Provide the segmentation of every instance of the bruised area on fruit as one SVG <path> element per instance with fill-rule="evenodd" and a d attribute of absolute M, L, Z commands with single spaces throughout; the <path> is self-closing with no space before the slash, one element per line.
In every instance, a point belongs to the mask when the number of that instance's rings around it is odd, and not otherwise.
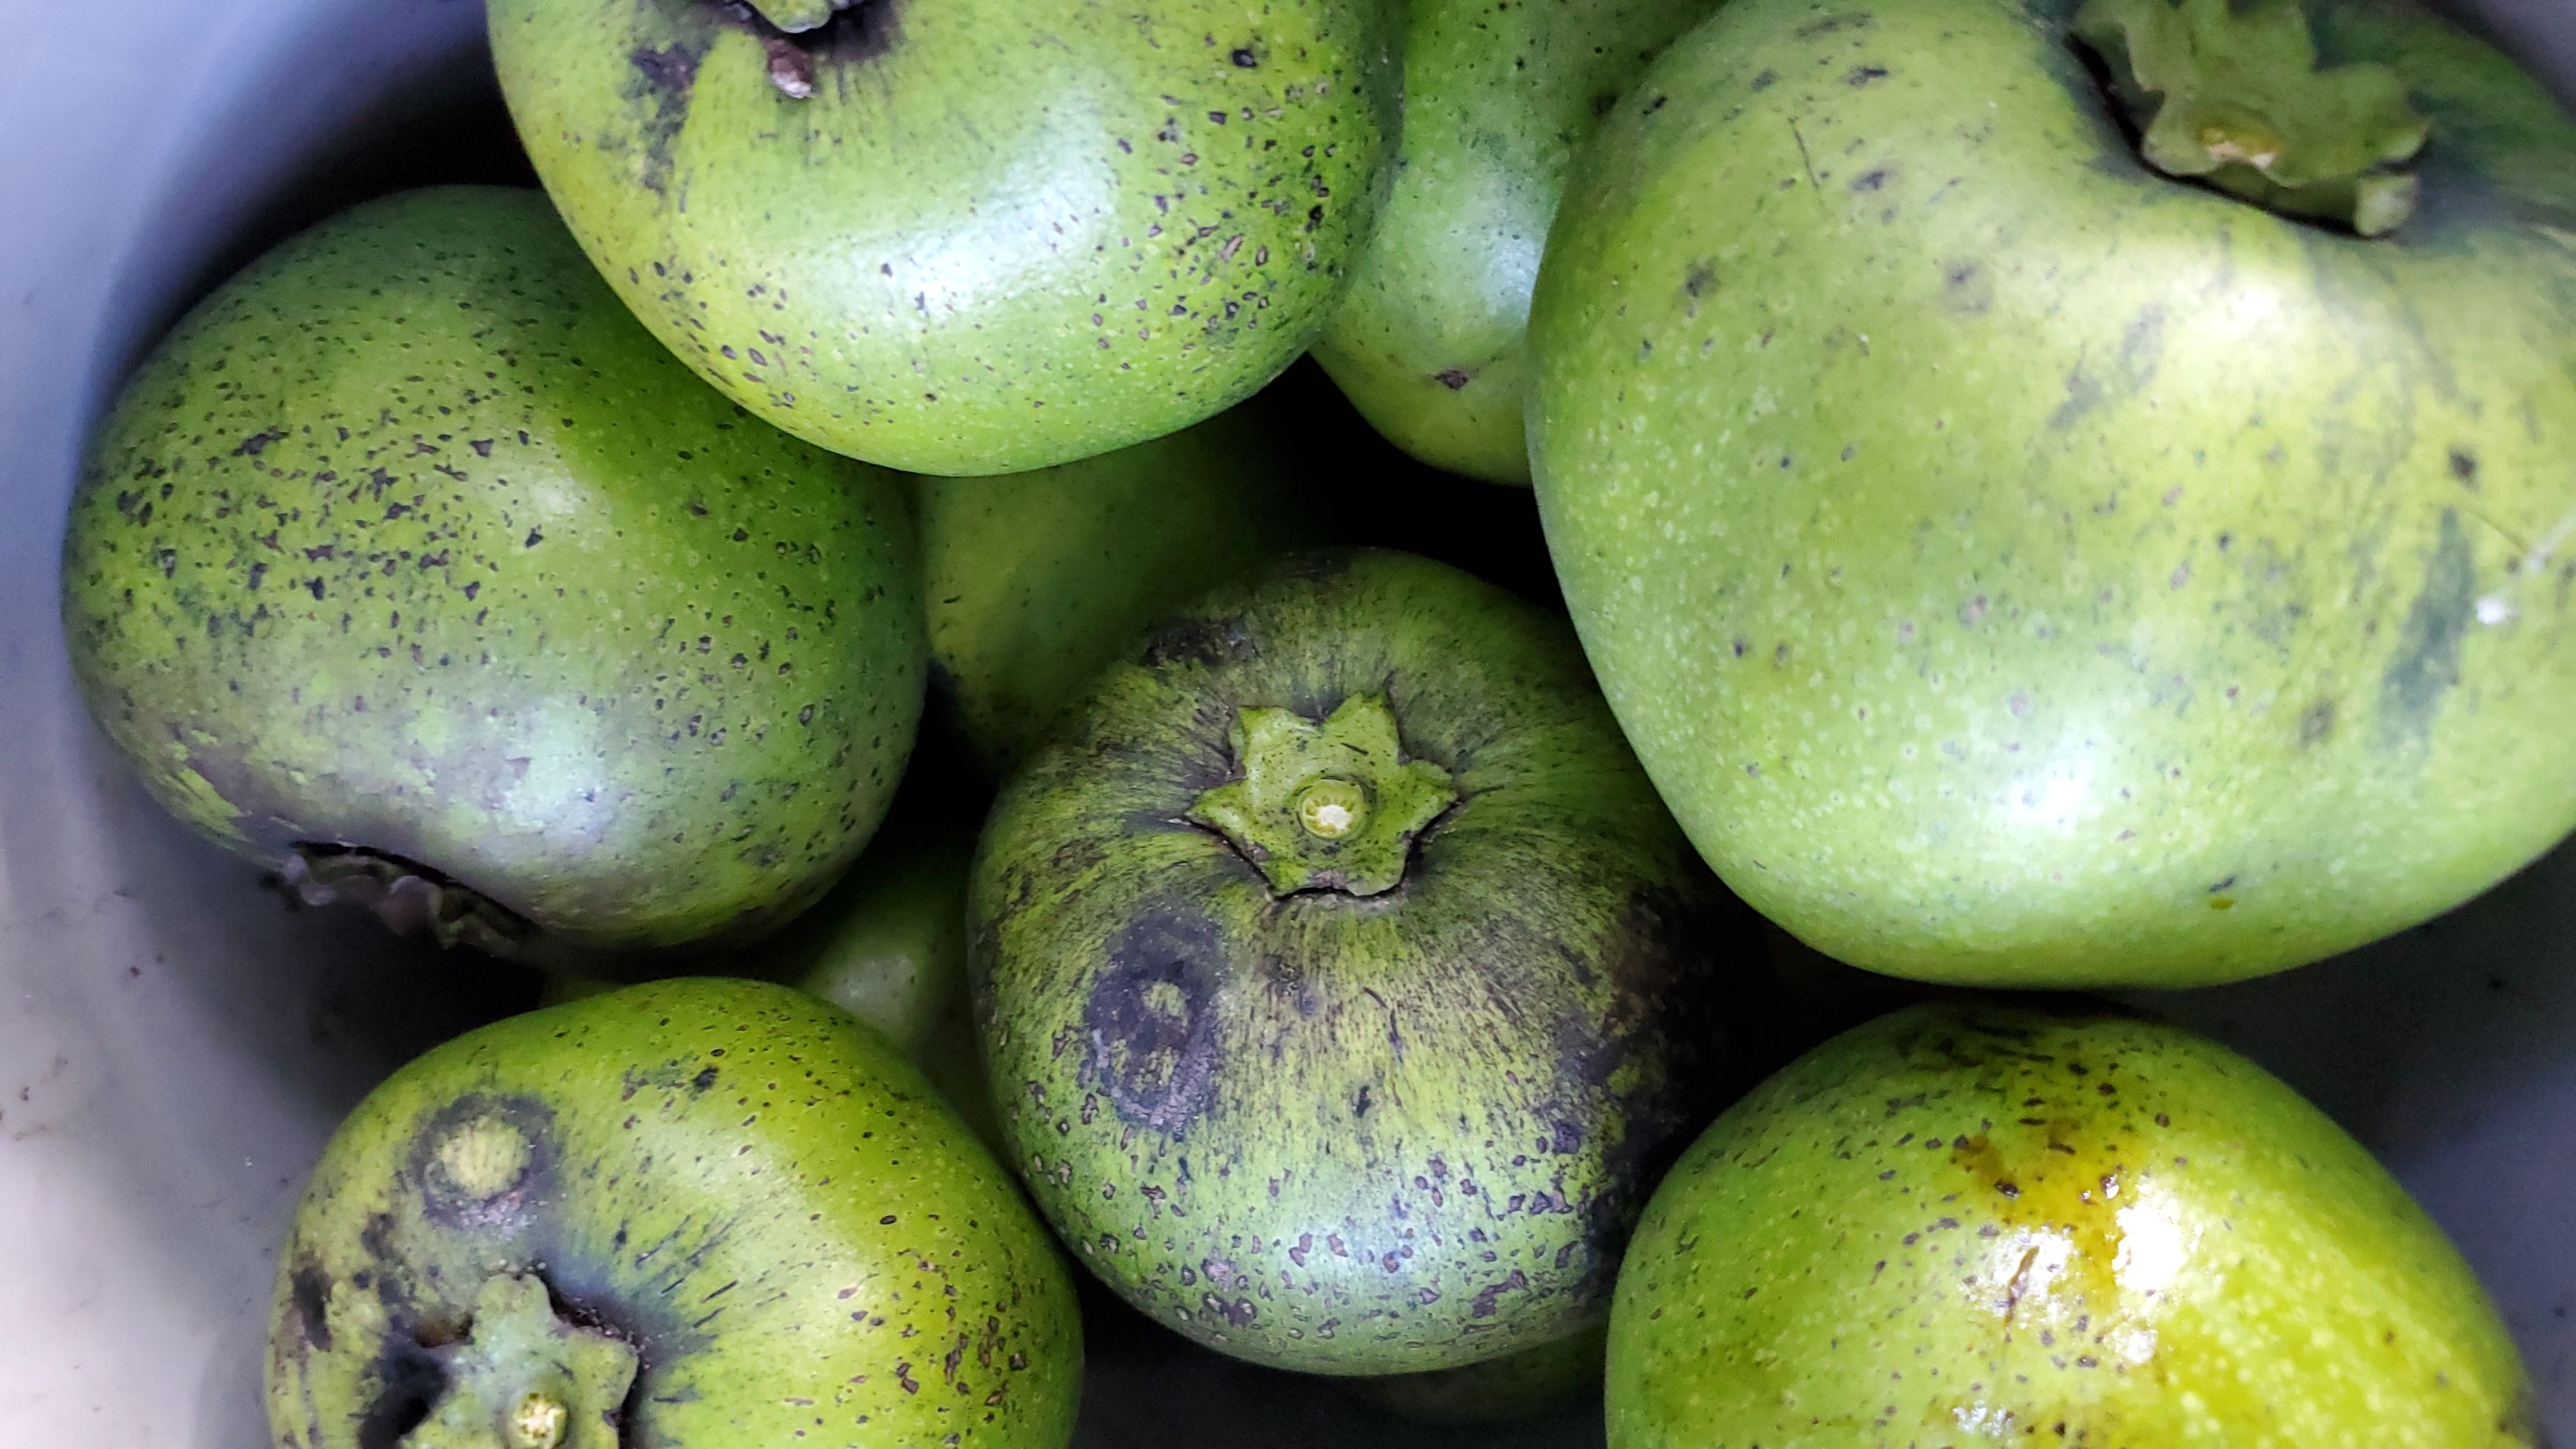
<path fill-rule="evenodd" d="M 2504 1330 L 2440 1235 L 2356 1144 L 2258 1067 L 2176 1030 L 2077 1000 L 2005 1005 L 1966 997 L 1905 1009 L 1837 1038 L 1777 1075 L 1718 1121 L 1667 1178 L 1636 1233 L 1612 1318 L 1611 1443 L 1651 1441 L 1657 1426 L 1687 1421 L 1695 1433 L 1767 1443 L 1819 1420 L 1865 1422 L 1884 1439 L 2086 1442 L 2320 1442 L 2391 1394 L 2423 1407 L 2395 1444 L 2529 1444 L 2528 1386 Z"/>
<path fill-rule="evenodd" d="M 1731 982 L 1751 975 L 1751 930 L 1675 830 L 1620 744 L 1563 621 L 1424 558 L 1364 552 L 1298 556 L 1171 619 L 1078 703 L 994 806 L 970 891 L 972 975 L 1013 1163 L 1082 1262 L 1157 1323 L 1252 1361 L 1313 1372 L 1378 1374 L 1454 1367 L 1557 1339 L 1599 1321 L 1626 1234 L 1653 1174 L 1729 1089 Z M 1365 869 L 1337 849 L 1364 838 L 1386 847 Z"/>

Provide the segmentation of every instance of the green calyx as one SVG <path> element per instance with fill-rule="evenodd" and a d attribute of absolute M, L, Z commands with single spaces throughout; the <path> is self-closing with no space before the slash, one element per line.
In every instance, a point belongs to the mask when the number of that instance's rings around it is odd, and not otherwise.
<path fill-rule="evenodd" d="M 2140 149 L 2150 165 L 2171 176 L 2194 178 L 2283 215 L 2343 223 L 2362 236 L 2382 236 L 2411 217 L 2419 188 L 2415 176 L 2393 169 L 2413 159 L 2425 143 L 2429 122 L 2414 111 L 2396 71 L 2375 63 L 2321 68 L 2300 0 L 2179 0 L 2088 0 L 2073 21 L 2073 33 L 2110 66 L 2114 94 L 2143 133 Z"/>
<path fill-rule="evenodd" d="M 1325 887 L 1362 897 L 1384 893 L 1401 882 L 1415 837 L 1459 797 L 1454 780 L 1439 764 L 1404 757 L 1394 716 L 1383 695 L 1353 695 L 1319 725 L 1287 709 L 1241 708 L 1229 734 L 1240 777 L 1200 794 L 1187 817 L 1219 833 L 1264 874 L 1275 896 Z"/>
<path fill-rule="evenodd" d="M 427 1418 L 400 1442 L 400 1449 L 618 1449 L 617 1414 L 638 1371 L 635 1349 L 606 1334 L 568 1324 L 553 1313 L 545 1285 L 535 1277 L 496 1272 L 480 1288 L 467 1339 L 433 1350 L 447 1379 Z"/>

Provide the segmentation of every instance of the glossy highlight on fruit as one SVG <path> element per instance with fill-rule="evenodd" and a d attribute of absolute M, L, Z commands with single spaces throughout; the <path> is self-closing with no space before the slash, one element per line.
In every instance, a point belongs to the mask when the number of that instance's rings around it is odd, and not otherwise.
<path fill-rule="evenodd" d="M 1624 1261 L 1610 1327 L 1606 1411 L 1611 1449 L 1760 1444 L 1766 1449 L 2053 1444 L 2217 1446 L 2367 1444 L 2395 1449 L 2529 1449 L 2543 1443 L 2533 1391 L 2505 1327 L 2451 1244 L 2367 1152 L 2289 1088 L 2234 1052 L 2180 1030 L 2091 1007 L 1965 1000 L 1910 1007 L 1848 1032 L 1805 1056 L 1726 1111 L 1657 1188 Z"/>

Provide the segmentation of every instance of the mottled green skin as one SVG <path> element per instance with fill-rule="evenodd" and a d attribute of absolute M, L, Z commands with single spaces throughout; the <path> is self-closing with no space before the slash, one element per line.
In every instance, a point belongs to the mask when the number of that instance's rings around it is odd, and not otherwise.
<path fill-rule="evenodd" d="M 1175 614 L 1140 652 L 1111 667 L 1005 789 L 988 820 L 970 887 L 970 972 L 994 1090 L 1018 1166 L 1044 1212 L 1087 1267 L 1154 1320 L 1228 1354 L 1301 1372 L 1378 1374 L 1448 1368 L 1558 1338 L 1600 1319 L 1625 1231 L 1668 1148 L 1715 1103 L 1719 1003 L 1739 946 L 1715 887 L 1627 754 L 1564 623 L 1446 566 L 1398 553 L 1310 555 Z M 1358 690 L 1386 693 L 1408 751 L 1453 773 L 1463 798 L 1421 838 L 1402 884 L 1376 897 L 1316 889 L 1277 899 L 1256 867 L 1184 812 L 1234 771 L 1226 740 L 1238 708 L 1261 705 L 1321 717 Z"/>
<path fill-rule="evenodd" d="M 987 478 L 915 478 L 912 483 L 923 557 L 925 604 L 936 691 L 953 700 L 968 745 L 987 773 L 1005 776 L 1082 687 L 1162 614 L 1284 552 L 1324 542 L 1318 514 L 1289 465 L 1299 442 L 1291 420 L 1255 401 L 1180 432 L 1104 455 L 1031 472 Z"/>
<path fill-rule="evenodd" d="M 1003 1171 L 884 1040 L 833 1007 L 774 984 L 700 978 L 653 983 L 508 1019 L 442 1045 L 400 1070 L 352 1112 L 318 1162 L 279 1260 L 266 1389 L 276 1443 L 306 1449 L 391 1443 L 382 1427 L 435 1395 L 422 1344 L 452 1338 L 491 1272 L 537 1272 L 571 1316 L 632 1342 L 642 1361 L 619 1441 L 628 1449 L 728 1449 L 745 1444 L 1063 1446 L 1070 1438 L 1082 1360 L 1072 1287 L 1056 1250 Z M 460 1195 L 436 1164 L 445 1133 L 479 1116 L 520 1128 L 535 1147 L 514 1186 L 481 1200 Z"/>
<path fill-rule="evenodd" d="M 1606 1321 L 1562 1338 L 1500 1357 L 1443 1370 L 1340 1381 L 1350 1395 L 1412 1421 L 1435 1425 L 1468 1425 L 1502 1423 L 1570 1409 L 1602 1392 Z"/>
<path fill-rule="evenodd" d="M 745 417 L 656 346 L 595 276 L 537 193 L 453 187 L 370 202 L 282 245 L 200 304 L 146 360 L 101 428 L 72 506 L 65 549 L 64 621 L 74 668 L 88 705 L 166 807 L 227 846 L 276 867 L 304 840 L 358 845 L 427 865 L 540 927 L 553 946 L 600 953 L 670 946 L 793 911 L 861 849 L 888 804 L 910 748 L 924 680 L 915 550 L 902 491 L 892 476 L 800 443 Z"/>
<path fill-rule="evenodd" d="M 2357 0 L 2316 10 L 2326 59 L 2387 59 L 2434 122 L 2418 216 L 2389 239 L 2363 242 L 2145 171 L 2044 6 L 1967 0 L 1823 11 L 1798 0 L 1737 0 L 1664 54 L 1587 152 L 1542 273 L 1531 331 L 1542 368 L 1532 432 L 1544 524 L 1575 621 L 1631 742 L 1693 839 L 1744 898 L 1829 955 L 1899 976 L 2004 984 L 2186 984 L 2254 975 L 2338 952 L 2443 910 L 2500 879 L 2576 825 L 2576 610 L 2576 127 L 2505 60 L 2405 9 Z"/>
<path fill-rule="evenodd" d="M 1804 1057 L 1720 1117 L 1659 1186 L 1628 1251 L 1610 1324 L 1606 1405 L 1610 1449 L 1872 1449 L 2041 1443 L 2223 1449 L 2460 1449 L 2541 1444 L 2532 1392 L 2506 1329 L 2442 1233 L 2358 1144 L 2274 1077 L 2226 1049 L 2159 1023 L 1977 1003 L 1907 1008 L 1843 1035 Z"/>
<path fill-rule="evenodd" d="M 1037 468 L 1126 447 L 1210 416 L 1247 396 L 1299 356 L 1320 326 L 1384 200 L 1397 134 L 1401 8 L 1387 0 L 1187 0 L 1145 13 L 1105 3 L 1033 8 L 1012 0 L 870 0 L 817 34 L 810 99 L 776 87 L 762 38 L 705 0 L 497 0 L 489 26 L 503 92 L 536 168 L 598 266 L 656 335 L 747 408 L 802 438 L 913 472 L 984 475 Z"/>
<path fill-rule="evenodd" d="M 1652 57 L 1714 7 L 1714 0 L 1415 0 L 1406 37 L 1403 133 L 1392 196 L 1313 352 L 1369 422 L 1408 453 L 1443 469 L 1495 482 L 1530 482 L 1523 404 L 1530 377 L 1524 336 L 1542 249 L 1577 150 Z"/>

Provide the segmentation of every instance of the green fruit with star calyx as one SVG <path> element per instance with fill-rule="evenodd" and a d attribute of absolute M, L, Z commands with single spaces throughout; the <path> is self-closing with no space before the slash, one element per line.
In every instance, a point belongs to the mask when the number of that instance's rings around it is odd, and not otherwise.
<path fill-rule="evenodd" d="M 1408 554 L 1304 555 L 1183 609 L 1104 673 L 1006 787 L 988 820 L 970 886 L 970 972 L 990 1076 L 1015 1167 L 1078 1260 L 1153 1320 L 1226 1353 L 1278 1368 L 1353 1376 L 1438 1370 L 1533 1348 L 1599 1322 L 1625 1229 L 1669 1146 L 1720 1099 L 1725 991 L 1754 947 L 1625 750 L 1564 622 L 1453 569 Z"/>
<path fill-rule="evenodd" d="M 1394 187 L 1383 216 L 1313 351 L 1318 361 L 1377 429 L 1424 463 L 1487 481 L 1529 483 L 1523 400 L 1530 376 L 1524 337 L 1541 251 L 1577 152 L 1603 115 L 1657 52 L 1712 8 L 1713 0 L 1577 0 L 1573 3 L 1515 4 L 1486 0 L 1416 0 L 1406 36 L 1404 121 Z"/>
<path fill-rule="evenodd" d="M 203 834 L 282 873 L 310 901 L 368 901 L 391 921 L 541 962 L 601 962 L 756 934 L 814 899 L 861 848 L 886 808 L 912 743 L 924 679 L 915 544 L 896 479 L 768 429 L 701 385 L 626 315 L 536 192 L 449 187 L 363 205 L 283 244 L 199 305 L 143 364 L 100 429 L 72 506 L 64 555 L 63 624 L 84 700 L 160 801 Z"/>
<path fill-rule="evenodd" d="M 1693 840 L 1746 900 L 1833 958 L 1916 979 L 1987 985 L 2188 985 L 2272 972 L 2354 947 L 2458 904 L 2517 869 L 2576 826 L 2576 754 L 2562 745 L 2576 686 L 2576 206 L 2576 124 L 2509 61 L 2400 0 L 1952 1 L 1824 12 L 1796 0 L 1742 0 L 1669 49 L 1596 136 L 1554 230 L 1533 313 L 1537 495 L 1570 608 L 1624 729 Z"/>
<path fill-rule="evenodd" d="M 885 1039 L 829 1005 L 775 984 L 698 977 L 653 983 L 509 1018 L 439 1046 L 393 1074 L 342 1123 L 314 1170 L 282 1250 L 270 1320 L 266 1399 L 276 1442 L 305 1449 L 609 1449 L 642 1444 L 898 1443 L 1058 1449 L 1070 1440 L 1082 1361 L 1073 1290 L 1058 1253 L 1006 1174 Z"/>
<path fill-rule="evenodd" d="M 1910 1007 L 1846 1033 L 1803 1057 L 1727 1110 L 1656 1189 L 1624 1261 L 1609 1332 L 1606 1411 L 1610 1449 L 1742 1443 L 1785 1449 L 2039 1443 L 2205 1446 L 2363 1444 L 2400 1449 L 2529 1449 L 2544 1443 L 2531 1385 L 2511 1339 L 2467 1266 L 2403 1189 L 2332 1121 L 2253 1063 L 2189 1032 L 2076 1004 L 2049 1008 L 1968 1000 Z"/>
<path fill-rule="evenodd" d="M 1397 133 L 1401 7 L 1386 0 L 1286 0 L 1249 10 L 1196 0 L 1143 13 L 1091 5 L 1040 12 L 1003 0 L 868 0 L 833 11 L 700 0 L 499 0 L 489 14 L 500 84 L 537 171 L 601 271 L 653 333 L 747 409 L 801 438 L 915 473 L 986 475 L 1045 467 L 1132 445 L 1209 417 L 1250 395 L 1302 353 L 1322 323 L 1383 203 Z"/>

